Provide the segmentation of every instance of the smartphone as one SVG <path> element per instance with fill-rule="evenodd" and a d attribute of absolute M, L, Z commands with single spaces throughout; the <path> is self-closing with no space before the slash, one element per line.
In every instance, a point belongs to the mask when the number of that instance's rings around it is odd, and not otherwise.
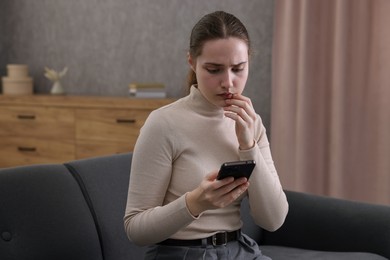
<path fill-rule="evenodd" d="M 233 177 L 236 179 L 241 177 L 245 177 L 249 179 L 256 164 L 254 160 L 248 160 L 246 161 L 242 161 L 226 162 L 222 164 L 219 172 L 217 178 L 219 180 L 228 177 Z"/>

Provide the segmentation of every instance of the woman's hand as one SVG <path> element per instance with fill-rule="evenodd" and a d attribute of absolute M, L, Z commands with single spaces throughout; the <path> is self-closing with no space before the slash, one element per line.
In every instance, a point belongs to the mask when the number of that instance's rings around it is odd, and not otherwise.
<path fill-rule="evenodd" d="M 240 94 L 234 94 L 232 98 L 225 100 L 227 105 L 228 106 L 224 107 L 225 115 L 230 118 L 236 122 L 236 133 L 239 144 L 241 150 L 246 150 L 251 148 L 255 145 L 254 136 L 254 131 L 256 116 L 256 114 L 250 99 Z"/>
<path fill-rule="evenodd" d="M 235 180 L 232 176 L 221 180 L 216 180 L 218 172 L 212 172 L 205 177 L 201 183 L 196 189 L 192 191 L 187 194 L 186 199 L 187 206 L 189 210 L 193 216 L 197 216 L 203 212 L 207 210 L 215 209 L 220 208 L 224 208 L 232 203 L 249 188 L 249 183 L 247 179 L 243 177 Z"/>

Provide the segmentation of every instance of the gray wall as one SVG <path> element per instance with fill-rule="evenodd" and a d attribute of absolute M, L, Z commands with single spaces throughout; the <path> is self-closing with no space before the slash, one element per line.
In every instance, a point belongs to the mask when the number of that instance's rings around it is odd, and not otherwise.
<path fill-rule="evenodd" d="M 262 116 L 266 126 L 269 126 L 270 102 L 270 85 L 271 75 L 270 70 L 273 12 L 273 0 L 245 0 L 241 1 L 231 0 L 114 0 L 107 1 L 98 0 L 33 0 L 1 0 L 0 31 L 4 31 L 0 41 L 0 72 L 5 73 L 5 65 L 11 63 L 24 63 L 29 65 L 30 74 L 34 79 L 34 88 L 36 93 L 49 93 L 52 84 L 43 75 L 45 66 L 59 70 L 66 66 L 70 69 L 62 81 L 65 91 L 69 94 L 81 94 L 127 96 L 127 87 L 130 82 L 163 82 L 167 87 L 169 97 L 182 97 L 188 68 L 186 61 L 186 55 L 189 35 L 192 27 L 199 18 L 205 14 L 217 10 L 223 10 L 233 13 L 242 20 L 248 29 L 256 52 L 251 61 L 250 76 L 245 93 L 251 97 L 257 111 Z"/>

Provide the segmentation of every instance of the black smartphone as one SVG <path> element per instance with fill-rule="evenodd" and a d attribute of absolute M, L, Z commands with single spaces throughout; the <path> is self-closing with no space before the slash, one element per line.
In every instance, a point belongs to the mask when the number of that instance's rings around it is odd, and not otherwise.
<path fill-rule="evenodd" d="M 245 177 L 249 179 L 256 164 L 254 160 L 248 160 L 246 161 L 242 161 L 226 162 L 222 164 L 219 172 L 217 178 L 219 180 L 228 177 L 233 177 L 236 179 L 241 177 Z"/>

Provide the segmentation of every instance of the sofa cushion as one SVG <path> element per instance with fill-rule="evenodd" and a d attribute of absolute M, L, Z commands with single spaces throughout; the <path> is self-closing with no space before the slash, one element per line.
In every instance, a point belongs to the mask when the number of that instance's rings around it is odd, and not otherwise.
<path fill-rule="evenodd" d="M 144 248 L 136 246 L 130 242 L 126 235 L 123 222 L 127 198 L 131 161 L 131 154 L 128 153 L 124 154 L 86 159 L 71 162 L 65 164 L 79 182 L 81 187 L 83 187 L 85 194 L 90 202 L 91 209 L 94 213 L 96 222 L 101 236 L 104 258 L 106 260 L 133 260 L 143 259 L 144 252 Z"/>
<path fill-rule="evenodd" d="M 387 258 L 374 254 L 370 253 L 356 252 L 335 252 L 317 251 L 286 247 L 276 246 L 260 246 L 261 250 L 263 254 L 270 257 L 274 260 L 290 260 L 294 259 L 301 260 L 354 260 L 386 260 Z"/>
<path fill-rule="evenodd" d="M 298 192 L 286 191 L 290 208 L 285 222 L 281 228 L 275 232 L 263 231 L 262 245 L 275 245 L 299 248 L 304 248 L 312 250 L 328 251 L 369 252 L 384 256 L 390 256 L 390 223 L 389 219 L 390 213 L 390 206 L 370 204 L 360 202 L 343 200 L 334 198 L 302 193 Z"/>
<path fill-rule="evenodd" d="M 97 260 L 102 259 L 99 241 L 96 228 L 87 204 L 77 183 L 64 166 L 60 165 L 37 165 L 0 170 L 0 250 L 2 259 L 22 259 L 27 260 L 31 259 L 48 260 L 90 259 Z"/>
<path fill-rule="evenodd" d="M 261 228 L 257 225 L 254 222 L 252 216 L 251 218 L 249 203 L 247 198 L 244 198 L 241 204 L 241 217 L 243 224 L 242 231 L 253 239 L 258 243 L 260 244 L 262 240 L 262 236 L 263 232 Z"/>

